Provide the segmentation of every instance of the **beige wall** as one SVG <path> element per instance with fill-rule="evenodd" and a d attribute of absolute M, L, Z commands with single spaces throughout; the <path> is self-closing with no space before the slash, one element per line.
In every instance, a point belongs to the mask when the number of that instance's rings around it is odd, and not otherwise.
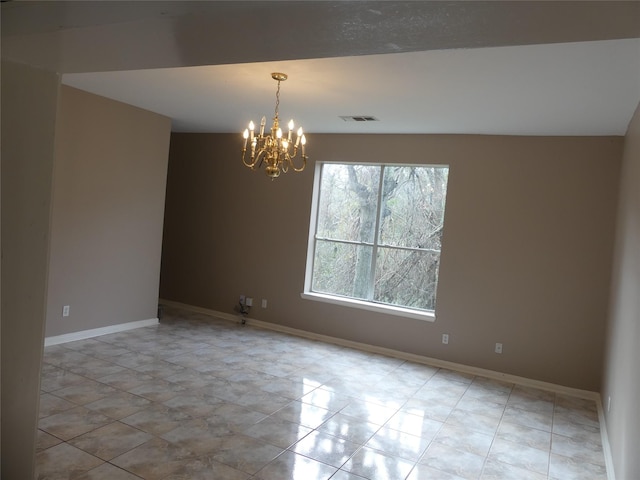
<path fill-rule="evenodd" d="M 640 104 L 631 122 L 625 140 L 621 179 L 620 198 L 613 270 L 611 301 L 603 390 L 602 397 L 605 410 L 611 397 L 610 411 L 606 413 L 606 420 L 617 479 L 640 479 L 640 457 L 637 452 L 640 441 L 640 412 L 637 407 L 640 402 L 640 196 Z"/>
<path fill-rule="evenodd" d="M 54 141 L 59 79 L 58 75 L 24 66 L 2 61 L 1 201 L 2 239 L 1 282 L 2 286 L 1 327 L 2 336 L 1 343 L 1 409 L 2 479 L 32 479 L 33 475 L 45 314 L 49 232 Z"/>
<path fill-rule="evenodd" d="M 47 308 L 46 337 L 157 317 L 157 306 L 166 174 L 170 133 L 170 119 L 144 110 L 62 85 L 56 144 L 54 178 L 49 285 Z M 62 317 L 63 305 L 70 305 L 70 317 Z"/>
<path fill-rule="evenodd" d="M 308 331 L 588 390 L 600 389 L 622 137 L 578 138 L 380 135 L 311 135 L 309 150 L 313 160 L 339 161 L 447 163 L 451 165 L 438 298 L 437 321 L 432 323 L 300 299 L 304 281 L 313 174 L 313 168 L 272 181 L 240 165 L 240 140 L 238 135 L 174 134 L 171 141 L 160 297 L 229 313 L 242 293 L 257 299 L 250 317 Z M 504 343 L 503 355 L 492 353 L 496 342 Z M 450 334 L 450 345 L 441 345 L 441 333 Z M 260 309 L 260 298 L 268 299 L 268 309 Z"/>

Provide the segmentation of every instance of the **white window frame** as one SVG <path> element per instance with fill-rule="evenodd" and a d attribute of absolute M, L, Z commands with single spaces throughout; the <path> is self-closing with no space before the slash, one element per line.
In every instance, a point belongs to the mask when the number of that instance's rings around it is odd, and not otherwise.
<path fill-rule="evenodd" d="M 315 162 L 313 192 L 308 240 L 307 255 L 305 274 L 304 291 L 300 296 L 304 299 L 322 302 L 397 316 L 432 322 L 436 320 L 436 311 L 419 310 L 393 305 L 385 304 L 343 296 L 315 292 L 311 290 L 315 252 L 316 234 L 318 218 L 318 206 L 320 194 L 320 185 L 322 166 L 326 164 L 342 164 L 365 165 L 364 163 L 337 161 L 333 162 Z M 416 165 L 372 163 L 366 163 L 366 165 L 385 166 L 411 166 L 448 168 L 448 165 L 440 165 L 424 164 Z M 371 275 L 375 275 L 375 252 L 379 246 L 377 240 L 380 231 L 377 227 L 373 246 L 374 250 L 374 262 Z M 422 250 L 417 248 L 393 247 L 408 250 Z M 379 198 L 377 208 L 381 208 Z M 360 244 L 360 242 L 343 242 L 352 243 Z M 371 287 L 374 282 L 370 282 Z"/>

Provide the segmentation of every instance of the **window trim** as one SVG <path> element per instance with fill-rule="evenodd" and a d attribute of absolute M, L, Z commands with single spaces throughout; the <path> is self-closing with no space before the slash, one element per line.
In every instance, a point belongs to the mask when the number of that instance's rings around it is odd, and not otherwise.
<path fill-rule="evenodd" d="M 332 304 L 387 314 L 431 322 L 435 322 L 436 319 L 435 312 L 431 311 L 412 309 L 387 304 L 377 303 L 346 297 L 315 292 L 308 291 L 305 285 L 305 292 L 301 293 L 301 298 L 308 300 L 318 301 Z"/>
<path fill-rule="evenodd" d="M 312 202 L 308 236 L 307 255 L 305 273 L 304 290 L 301 294 L 301 298 L 308 300 L 316 301 L 392 315 L 431 322 L 436 322 L 436 311 L 421 310 L 353 298 L 344 296 L 315 292 L 311 290 L 315 249 L 318 214 L 318 206 L 320 193 L 321 167 L 326 164 L 332 164 L 375 165 L 383 167 L 387 165 L 402 166 L 417 166 L 413 164 L 389 164 L 373 162 L 369 163 L 336 161 L 315 162 Z M 437 164 L 420 164 L 419 166 L 445 167 L 447 165 Z M 362 244 L 362 242 L 354 242 L 344 241 L 347 243 Z M 381 203 L 378 201 L 378 210 Z M 415 250 L 409 246 L 409 250 Z M 374 268 L 371 274 L 375 274 Z M 396 247 L 404 249 L 406 247 Z"/>

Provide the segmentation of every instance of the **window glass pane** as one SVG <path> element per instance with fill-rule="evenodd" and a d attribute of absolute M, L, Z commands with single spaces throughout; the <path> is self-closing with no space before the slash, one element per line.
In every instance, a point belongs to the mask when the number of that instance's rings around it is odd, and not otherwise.
<path fill-rule="evenodd" d="M 381 211 L 380 244 L 439 250 L 441 245 L 448 174 L 448 167 L 439 167 L 387 166 L 384 173 Z"/>
<path fill-rule="evenodd" d="M 374 300 L 383 303 L 427 310 L 435 310 L 436 287 L 437 283 L 439 262 L 439 254 L 428 252 L 412 250 L 406 250 L 382 247 L 378 248 L 375 282 L 375 295 Z"/>
<path fill-rule="evenodd" d="M 324 164 L 321 170 L 316 229 L 313 241 L 313 270 L 310 284 L 305 287 L 315 292 L 434 312 L 447 188 L 448 166 L 417 166 Z"/>
<path fill-rule="evenodd" d="M 312 285 L 312 290 L 316 292 L 333 294 L 368 300 L 371 268 L 372 247 L 360 245 L 346 244 L 328 241 L 318 240 L 316 244 Z"/>
<path fill-rule="evenodd" d="M 322 170 L 317 229 L 316 233 L 317 237 L 369 243 L 373 242 L 375 232 L 377 203 L 380 172 L 381 167 L 377 166 L 329 164 L 324 164 Z"/>

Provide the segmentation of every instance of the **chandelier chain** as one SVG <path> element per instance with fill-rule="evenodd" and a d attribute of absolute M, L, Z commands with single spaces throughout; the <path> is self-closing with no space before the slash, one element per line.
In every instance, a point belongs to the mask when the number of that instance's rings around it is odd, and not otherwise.
<path fill-rule="evenodd" d="M 277 87 L 276 95 L 275 114 L 275 118 L 278 118 L 279 107 L 280 99 L 280 80 L 278 80 Z"/>

